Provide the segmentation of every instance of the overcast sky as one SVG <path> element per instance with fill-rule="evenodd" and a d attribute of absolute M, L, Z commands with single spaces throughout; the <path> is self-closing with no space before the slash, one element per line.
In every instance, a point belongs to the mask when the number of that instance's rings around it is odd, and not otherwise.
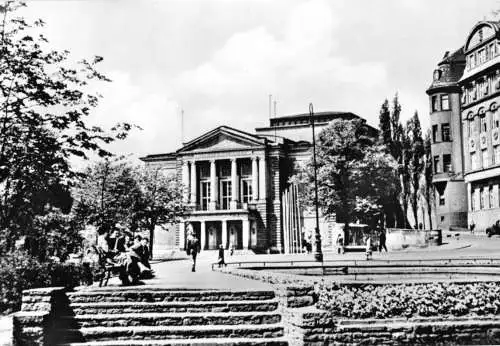
<path fill-rule="evenodd" d="M 383 100 L 399 93 L 405 120 L 417 109 L 424 125 L 428 127 L 428 101 L 425 92 L 431 81 L 433 69 L 446 50 L 455 50 L 464 44 L 467 34 L 477 21 L 492 17 L 491 10 L 500 8 L 499 0 L 305 0 L 214 0 L 196 1 L 142 0 L 29 0 L 27 12 L 28 17 L 44 19 L 47 23 L 45 31 L 53 47 L 71 50 L 75 59 L 97 55 L 105 57 L 100 69 L 114 81 L 100 86 L 104 99 L 92 116 L 93 123 L 107 126 L 119 121 L 132 122 L 144 128 L 113 148 L 120 153 L 141 155 L 174 151 L 182 144 L 180 108 L 184 109 L 184 142 L 220 125 L 227 125 L 251 132 L 254 128 L 268 125 L 268 94 L 276 97 L 278 116 L 307 112 L 309 102 L 313 102 L 316 111 L 351 111 L 367 119 L 375 127 L 378 123 L 378 111 Z"/>

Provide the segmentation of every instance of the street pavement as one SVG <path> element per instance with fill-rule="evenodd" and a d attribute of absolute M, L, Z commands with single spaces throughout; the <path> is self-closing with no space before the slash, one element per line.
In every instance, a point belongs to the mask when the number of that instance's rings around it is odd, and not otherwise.
<path fill-rule="evenodd" d="M 145 285 L 166 288 L 211 289 L 270 289 L 269 285 L 260 281 L 247 279 L 211 270 L 211 266 L 217 259 L 218 251 L 202 251 L 199 256 L 195 273 L 191 271 L 192 261 L 188 259 L 166 260 L 152 262 L 156 277 L 150 280 L 145 280 Z M 411 248 L 401 251 L 373 253 L 373 260 L 397 260 L 430 259 L 466 258 L 474 257 L 483 258 L 500 258 L 500 235 L 489 238 L 482 234 L 458 233 L 443 233 L 443 246 L 433 246 L 419 249 Z M 226 256 L 226 262 L 248 262 L 301 261 L 314 261 L 313 254 L 272 255 L 236 254 L 230 257 L 227 251 Z M 366 255 L 362 252 L 353 252 L 342 254 L 338 254 L 331 252 L 325 252 L 324 261 L 347 260 L 364 260 Z M 110 286 L 119 286 L 120 282 L 116 277 L 110 280 Z"/>

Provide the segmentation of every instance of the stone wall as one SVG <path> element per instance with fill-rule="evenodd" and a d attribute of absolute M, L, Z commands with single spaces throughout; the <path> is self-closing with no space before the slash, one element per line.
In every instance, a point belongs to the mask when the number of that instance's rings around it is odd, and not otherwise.
<path fill-rule="evenodd" d="M 305 312 L 295 309 L 295 311 L 291 310 L 284 317 L 287 324 L 285 332 L 294 337 L 290 345 L 324 345 L 337 344 L 341 345 L 352 344 L 378 345 L 382 344 L 387 345 L 442 344 L 446 345 L 467 344 L 500 344 L 500 317 L 450 318 L 423 318 L 410 320 L 402 319 L 380 320 L 371 319 L 361 320 L 344 320 L 336 319 L 326 312 L 313 311 Z"/>
<path fill-rule="evenodd" d="M 59 309 L 63 309 L 66 302 L 65 289 L 62 287 L 53 287 L 49 288 L 44 288 L 27 290 L 23 291 L 22 304 L 21 311 L 14 314 L 14 338 L 17 345 L 36 346 L 53 345 L 52 340 L 53 336 L 50 333 L 55 322 L 55 317 L 59 311 Z"/>

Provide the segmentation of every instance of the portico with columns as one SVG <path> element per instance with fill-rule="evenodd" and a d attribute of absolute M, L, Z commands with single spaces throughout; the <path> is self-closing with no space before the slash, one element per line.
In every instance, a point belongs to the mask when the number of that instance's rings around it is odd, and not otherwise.
<path fill-rule="evenodd" d="M 177 162 L 181 165 L 180 174 L 184 189 L 184 201 L 190 208 L 188 213 L 183 216 L 179 229 L 179 247 L 184 248 L 189 231 L 195 233 L 199 239 L 202 250 L 209 249 L 217 249 L 221 244 L 227 249 L 254 249 L 258 247 L 260 238 L 267 237 L 266 215 L 260 215 L 259 210 L 266 210 L 267 196 L 267 175 L 266 140 L 231 128 L 219 128 L 186 144 L 177 153 Z"/>

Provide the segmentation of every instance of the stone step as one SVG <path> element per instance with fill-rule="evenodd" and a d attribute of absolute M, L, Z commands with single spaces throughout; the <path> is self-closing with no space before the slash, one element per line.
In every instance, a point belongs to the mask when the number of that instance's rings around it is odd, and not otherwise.
<path fill-rule="evenodd" d="M 98 314 L 142 313 L 191 312 L 233 312 L 256 311 L 264 312 L 267 311 L 275 311 L 278 307 L 278 301 L 275 299 L 258 301 L 252 300 L 248 301 L 244 300 L 238 301 L 210 301 L 188 302 L 106 302 L 84 303 L 72 303 L 69 307 L 70 311 L 66 314 L 73 315 Z"/>
<path fill-rule="evenodd" d="M 137 289 L 124 289 L 119 290 L 113 289 L 87 291 L 68 292 L 68 297 L 71 303 L 96 302 L 171 302 L 177 301 L 182 302 L 213 301 L 258 300 L 265 300 L 274 298 L 276 294 L 272 291 L 245 290 L 241 291 L 221 290 L 173 290 L 145 288 Z"/>
<path fill-rule="evenodd" d="M 177 326 L 150 326 L 128 327 L 97 327 L 74 329 L 63 329 L 55 330 L 56 334 L 61 336 L 63 342 L 69 343 L 74 342 L 129 340 L 142 340 L 146 339 L 151 340 L 182 339 L 219 338 L 275 338 L 284 336 L 284 332 L 283 327 L 279 324 L 270 324 L 268 325 L 229 325 Z"/>
<path fill-rule="evenodd" d="M 213 339 L 213 338 L 176 340 L 124 340 L 104 341 L 77 343 L 62 344 L 59 346 L 195 346 L 199 345 L 230 346 L 288 346 L 287 338 L 281 337 L 279 338 L 227 338 L 223 339 L 219 338 Z"/>
<path fill-rule="evenodd" d="M 269 324 L 275 324 L 281 322 L 281 315 L 275 312 L 233 312 L 229 313 L 225 312 L 216 313 L 210 312 L 196 313 L 190 312 L 188 313 L 136 313 L 114 314 L 90 314 L 74 316 L 62 316 L 60 320 L 60 328 L 66 328 L 113 327 L 138 326 L 177 326 L 200 325 L 239 325 L 246 324 L 250 325 Z"/>

